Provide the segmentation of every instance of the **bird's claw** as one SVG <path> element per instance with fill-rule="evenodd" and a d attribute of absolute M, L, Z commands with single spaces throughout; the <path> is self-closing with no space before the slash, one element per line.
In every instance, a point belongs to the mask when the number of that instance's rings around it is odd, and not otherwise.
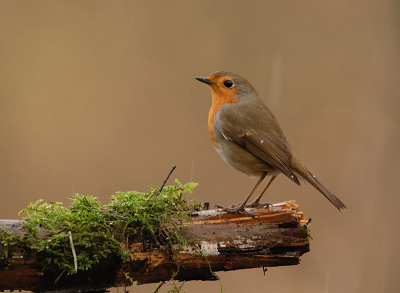
<path fill-rule="evenodd" d="M 239 214 L 249 215 L 250 216 L 255 217 L 256 215 L 245 210 L 245 206 L 244 206 L 240 204 L 236 206 L 234 205 L 229 206 L 231 207 L 224 207 L 220 205 L 215 205 L 215 208 L 223 209 L 221 210 L 224 211 L 228 213 Z"/>
<path fill-rule="evenodd" d="M 254 201 L 253 202 L 245 206 L 248 208 L 262 207 L 267 208 L 273 207 L 272 206 L 272 204 L 270 203 L 260 203 L 257 201 L 258 202 Z"/>

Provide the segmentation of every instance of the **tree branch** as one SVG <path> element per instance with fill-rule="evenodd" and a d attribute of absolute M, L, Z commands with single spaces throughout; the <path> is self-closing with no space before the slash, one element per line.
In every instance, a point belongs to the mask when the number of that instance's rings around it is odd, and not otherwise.
<path fill-rule="evenodd" d="M 207 210 L 199 212 L 192 217 L 193 225 L 187 223 L 178 233 L 185 238 L 188 243 L 196 243 L 195 247 L 189 244 L 178 252 L 175 259 L 172 251 L 161 245 L 155 246 L 144 237 L 139 235 L 130 238 L 120 245 L 128 249 L 130 254 L 130 261 L 124 264 L 118 255 L 110 255 L 91 270 L 85 271 L 80 270 L 74 275 L 65 275 L 62 270 L 47 270 L 42 272 L 43 263 L 48 261 L 44 253 L 33 254 L 21 247 L 12 247 L 6 251 L 0 242 L 0 290 L 28 290 L 32 291 L 79 290 L 99 289 L 120 286 L 131 285 L 133 279 L 140 284 L 153 283 L 169 280 L 179 267 L 175 280 L 215 280 L 216 276 L 210 271 L 210 266 L 213 272 L 264 267 L 282 266 L 299 264 L 301 255 L 309 251 L 309 232 L 305 217 L 293 201 L 275 204 L 269 208 L 249 209 L 256 217 L 245 215 L 230 214 L 217 210 Z M 0 227 L 19 236 L 24 236 L 25 232 L 21 220 L 0 220 Z"/>

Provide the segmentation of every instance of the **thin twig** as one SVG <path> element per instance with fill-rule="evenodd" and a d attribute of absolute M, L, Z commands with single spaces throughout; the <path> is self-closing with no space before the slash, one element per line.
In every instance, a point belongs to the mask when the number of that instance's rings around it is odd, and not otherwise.
<path fill-rule="evenodd" d="M 160 189 L 155 196 L 158 196 L 160 194 L 164 187 L 167 181 L 174 170 L 175 170 L 176 166 L 173 166 L 170 171 L 169 173 L 162 184 Z"/>
<path fill-rule="evenodd" d="M 66 268 L 63 269 L 63 270 L 57 278 L 54 283 L 55 285 L 64 273 L 66 270 Z"/>
<path fill-rule="evenodd" d="M 265 276 L 266 271 L 267 273 L 267 268 L 266 267 L 262 267 L 264 275 Z"/>
<path fill-rule="evenodd" d="M 153 293 L 157 293 L 159 290 L 165 283 L 163 280 L 162 282 L 155 287 Z"/>
<path fill-rule="evenodd" d="M 154 189 L 154 190 L 151 195 L 149 199 L 147 200 L 146 204 L 148 204 L 148 203 L 152 198 L 155 194 L 157 190 L 158 189 Z"/>
<path fill-rule="evenodd" d="M 69 237 L 71 245 L 71 248 L 74 259 L 74 263 L 75 273 L 76 273 L 78 268 L 77 263 L 77 259 L 75 250 L 73 242 L 72 235 L 71 231 L 69 231 Z"/>
<path fill-rule="evenodd" d="M 175 170 L 176 166 L 173 166 L 169 173 L 165 179 L 157 193 L 155 195 L 156 197 L 160 194 L 164 187 L 167 181 L 174 170 Z M 146 204 L 149 202 L 154 195 L 154 191 L 153 193 L 147 201 Z"/>

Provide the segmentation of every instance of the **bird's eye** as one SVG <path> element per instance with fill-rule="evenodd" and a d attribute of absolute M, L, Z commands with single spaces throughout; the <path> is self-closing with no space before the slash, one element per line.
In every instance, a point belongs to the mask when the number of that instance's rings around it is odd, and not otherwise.
<path fill-rule="evenodd" d="M 233 86 L 233 82 L 230 80 L 225 80 L 227 81 L 223 81 L 225 82 L 223 83 L 226 88 L 231 88 Z"/>

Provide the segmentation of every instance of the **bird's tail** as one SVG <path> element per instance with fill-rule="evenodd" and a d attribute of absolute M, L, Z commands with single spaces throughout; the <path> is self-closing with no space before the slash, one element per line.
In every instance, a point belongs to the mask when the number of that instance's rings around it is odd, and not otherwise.
<path fill-rule="evenodd" d="M 342 209 L 346 209 L 346 207 L 344 203 L 331 192 L 320 183 L 312 173 L 311 173 L 299 160 L 300 164 L 294 164 L 296 165 L 291 167 L 294 167 L 295 174 L 296 173 L 303 179 L 307 182 L 309 183 L 327 198 L 339 211 Z"/>

